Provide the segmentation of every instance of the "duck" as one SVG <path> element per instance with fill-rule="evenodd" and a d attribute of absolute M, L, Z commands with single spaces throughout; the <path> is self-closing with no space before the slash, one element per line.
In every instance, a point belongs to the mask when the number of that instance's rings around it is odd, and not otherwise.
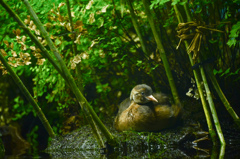
<path fill-rule="evenodd" d="M 130 96 L 120 103 L 118 112 L 114 120 L 114 126 L 117 131 L 126 131 L 131 130 L 136 131 L 140 131 L 157 132 L 174 126 L 176 122 L 180 120 L 182 112 L 181 104 L 171 104 L 169 97 L 162 93 L 153 93 L 152 88 L 145 84 L 139 84 L 134 87 L 131 91 Z"/>

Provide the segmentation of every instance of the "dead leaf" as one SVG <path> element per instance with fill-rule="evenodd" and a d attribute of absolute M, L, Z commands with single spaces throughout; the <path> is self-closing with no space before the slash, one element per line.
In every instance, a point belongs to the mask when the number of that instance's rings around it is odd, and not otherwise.
<path fill-rule="evenodd" d="M 5 50 L 1 49 L 0 50 L 3 56 L 7 56 L 7 52 L 6 54 Z"/>

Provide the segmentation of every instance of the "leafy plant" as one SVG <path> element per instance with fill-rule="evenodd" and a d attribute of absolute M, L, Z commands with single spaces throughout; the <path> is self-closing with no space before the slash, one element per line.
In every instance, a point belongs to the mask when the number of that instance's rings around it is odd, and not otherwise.
<path fill-rule="evenodd" d="M 221 78 L 222 77 L 226 78 L 230 77 L 234 77 L 232 76 L 236 77 L 236 75 L 238 75 L 236 79 L 233 81 L 238 81 L 240 78 L 239 74 L 240 68 L 235 71 L 236 72 L 231 72 L 230 70 L 231 68 L 226 69 L 228 70 L 223 71 L 222 69 L 218 70 L 218 71 L 214 69 L 213 71 L 214 75 L 215 75 L 219 74 Z"/>
<path fill-rule="evenodd" d="M 27 140 L 30 144 L 31 142 L 32 148 L 30 151 L 32 151 L 31 154 L 35 155 L 33 156 L 38 156 L 38 135 L 37 130 L 38 132 L 38 126 L 36 125 L 31 131 L 28 135 L 27 133 Z"/>
<path fill-rule="evenodd" d="M 237 23 L 233 25 L 231 30 L 230 33 L 229 38 L 230 38 L 227 43 L 230 47 L 234 46 L 238 43 L 240 42 L 238 39 L 240 32 L 240 21 L 237 22 Z"/>
<path fill-rule="evenodd" d="M 24 102 L 24 100 L 19 96 L 18 96 L 14 99 L 14 103 L 16 104 L 13 105 L 12 112 L 14 113 L 14 117 L 12 117 L 12 120 L 15 121 L 21 119 L 25 116 L 29 114 L 29 113 L 33 111 L 34 116 L 36 117 L 36 113 L 35 112 L 30 104 L 26 104 L 26 102 Z"/>

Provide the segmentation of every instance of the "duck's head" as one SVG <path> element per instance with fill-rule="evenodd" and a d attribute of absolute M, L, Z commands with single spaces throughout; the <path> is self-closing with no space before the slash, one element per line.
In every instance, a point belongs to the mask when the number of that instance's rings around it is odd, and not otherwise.
<path fill-rule="evenodd" d="M 151 101 L 158 102 L 156 98 L 152 96 L 153 91 L 152 91 L 151 87 L 145 84 L 141 84 L 136 86 L 132 89 L 130 96 L 130 100 L 133 101 L 138 104 L 143 104 L 147 103 Z"/>

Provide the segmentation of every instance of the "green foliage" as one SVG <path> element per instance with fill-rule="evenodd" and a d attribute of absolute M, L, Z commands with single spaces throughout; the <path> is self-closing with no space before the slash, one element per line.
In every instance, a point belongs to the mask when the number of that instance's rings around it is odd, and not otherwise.
<path fill-rule="evenodd" d="M 230 33 L 229 38 L 230 38 L 227 43 L 229 46 L 230 47 L 234 46 L 238 43 L 240 42 L 240 41 L 236 39 L 239 37 L 240 31 L 240 21 L 237 22 L 237 23 L 233 25 L 231 30 Z"/>
<path fill-rule="evenodd" d="M 37 134 L 38 129 L 39 129 L 37 125 L 31 130 L 32 131 L 28 134 L 27 135 L 27 140 L 30 144 L 31 143 L 32 148 L 31 151 L 32 151 L 31 154 L 35 156 L 35 155 L 38 156 L 38 151 L 39 153 L 38 148 L 38 132 Z"/>
<path fill-rule="evenodd" d="M 175 5 L 179 3 L 181 1 L 179 0 L 172 0 L 172 5 Z M 186 2 L 187 1 L 183 2 L 180 4 L 186 3 Z"/>
<path fill-rule="evenodd" d="M 157 8 L 159 6 L 165 6 L 163 5 L 171 0 L 153 0 L 155 1 L 151 1 L 150 9 Z"/>
<path fill-rule="evenodd" d="M 240 78 L 239 74 L 240 68 L 235 71 L 236 72 L 231 72 L 230 69 L 232 68 L 229 68 L 224 71 L 222 69 L 218 70 L 218 71 L 214 69 L 213 71 L 214 75 L 215 75 L 219 74 L 221 78 L 222 77 L 226 78 L 231 77 L 235 77 L 235 80 L 233 81 L 237 81 L 240 80 Z"/>
<path fill-rule="evenodd" d="M 164 23 L 164 27 L 168 27 L 172 25 L 173 25 L 174 21 L 174 15 L 175 13 L 173 8 L 172 8 L 169 14 L 169 18 L 167 19 L 166 20 L 165 25 Z"/>
<path fill-rule="evenodd" d="M 21 119 L 25 116 L 29 114 L 30 112 L 34 112 L 33 113 L 36 118 L 36 114 L 35 112 L 30 104 L 26 104 L 26 102 L 24 102 L 24 100 L 19 96 L 18 96 L 14 99 L 14 103 L 16 104 L 13 105 L 12 112 L 14 112 L 14 117 L 11 119 L 14 121 Z"/>
<path fill-rule="evenodd" d="M 153 0 L 155 1 L 151 1 L 150 9 L 157 8 L 157 7 L 161 7 L 162 8 L 166 6 L 164 5 L 168 2 L 172 2 L 171 5 L 175 5 L 178 4 L 182 5 L 188 2 L 186 1 L 181 2 L 180 0 L 171 0 L 173 1 L 167 0 Z"/>
<path fill-rule="evenodd" d="M 111 90 L 108 83 L 100 85 L 98 85 L 96 86 L 98 94 L 99 93 L 109 93 Z"/>

